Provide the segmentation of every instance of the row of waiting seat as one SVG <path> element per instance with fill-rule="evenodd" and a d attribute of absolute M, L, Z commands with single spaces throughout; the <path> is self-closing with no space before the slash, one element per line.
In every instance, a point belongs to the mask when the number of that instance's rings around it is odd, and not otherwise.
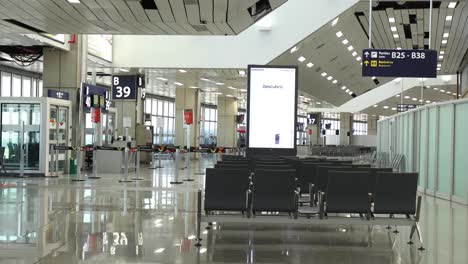
<path fill-rule="evenodd" d="M 225 156 L 223 161 L 217 163 L 214 169 L 207 169 L 205 191 L 205 210 L 208 214 L 213 211 L 230 211 L 251 212 L 255 214 L 260 211 L 284 212 L 297 214 L 300 200 L 301 193 L 312 193 L 321 203 L 320 213 L 325 216 L 329 213 L 359 213 L 371 218 L 373 213 L 386 214 L 414 214 L 415 208 L 417 181 L 418 175 L 414 173 L 393 173 L 391 168 L 373 168 L 366 165 L 354 165 L 350 161 L 305 159 L 305 160 L 287 158 L 277 159 L 253 159 L 229 158 Z"/>

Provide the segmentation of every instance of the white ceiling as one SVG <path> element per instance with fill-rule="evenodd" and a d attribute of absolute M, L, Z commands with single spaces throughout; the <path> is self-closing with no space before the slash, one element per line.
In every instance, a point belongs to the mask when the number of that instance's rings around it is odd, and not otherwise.
<path fill-rule="evenodd" d="M 297 64 L 300 68 L 300 90 L 308 93 L 320 99 L 326 100 L 337 107 L 354 98 L 349 94 L 345 92 L 347 88 L 358 96 L 393 79 L 391 78 L 377 78 L 379 85 L 375 84 L 373 79 L 362 77 L 360 61 L 355 59 L 361 55 L 362 50 L 368 47 L 367 29 L 368 1 L 361 1 L 352 8 L 341 14 L 337 22 L 333 27 L 332 21 L 296 45 L 296 52 L 286 51 L 275 59 L 271 64 Z M 413 49 L 413 44 L 420 48 L 424 48 L 424 43 L 428 44 L 428 40 L 424 41 L 424 31 L 428 31 L 429 23 L 429 8 L 415 9 L 399 9 L 405 5 L 383 8 L 379 5 L 390 5 L 392 1 L 375 1 L 374 5 L 372 30 L 373 40 L 372 45 L 376 48 L 393 48 Z M 454 74 L 468 48 L 468 4 L 464 1 L 460 1 L 454 9 L 448 8 L 449 1 L 438 2 L 433 11 L 432 48 L 445 52 L 442 59 L 438 60 L 442 67 L 438 74 Z M 403 24 L 408 24 L 411 29 L 411 38 L 406 38 L 403 29 Z M 394 38 L 391 26 L 397 26 L 398 38 Z M 416 24 L 410 24 L 409 15 L 416 15 Z M 418 1 L 411 1 L 410 5 L 419 5 Z M 306 59 L 302 62 L 297 61 L 302 55 Z M 445 21 L 448 15 L 452 16 L 452 21 Z M 395 23 L 390 22 L 389 17 L 395 17 Z M 337 38 L 337 32 L 341 32 L 342 36 Z M 444 33 L 449 33 L 448 38 L 444 38 Z M 313 63 L 312 67 L 307 67 L 307 63 Z M 443 39 L 447 40 L 447 44 L 442 44 Z M 320 76 L 324 72 L 328 74 L 324 77 Z M 348 50 L 349 45 L 353 47 L 352 51 Z M 419 1 L 428 5 L 428 1 Z M 381 114 L 388 114 L 385 110 Z M 351 55 L 354 50 L 356 55 Z M 331 75 L 332 79 L 326 80 Z M 388 98 L 381 98 L 382 101 Z M 346 86 L 345 90 L 341 89 Z M 442 96 L 441 100 L 445 100 Z"/>
<path fill-rule="evenodd" d="M 122 34 L 195 35 L 236 35 L 254 23 L 263 13 L 256 17 L 249 13 L 248 8 L 255 5 L 258 0 L 129 0 L 80 0 L 80 3 L 71 3 L 66 0 L 1 0 L 0 5 L 0 32 L 7 33 L 37 33 L 32 30 L 6 20 L 10 19 L 15 20 L 41 31 L 54 34 L 65 34 L 69 33 L 84 34 Z M 270 12 L 288 0 L 269 0 L 271 8 L 263 12 Z M 154 2 L 156 9 L 144 6 L 143 3 Z"/>

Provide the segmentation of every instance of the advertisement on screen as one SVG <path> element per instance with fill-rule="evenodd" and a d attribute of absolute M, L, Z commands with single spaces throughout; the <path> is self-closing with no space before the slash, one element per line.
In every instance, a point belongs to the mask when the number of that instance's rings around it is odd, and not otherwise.
<path fill-rule="evenodd" d="M 295 151 L 296 147 L 296 112 L 297 90 L 297 67 L 273 66 L 249 66 L 248 112 L 248 149 L 264 149 L 266 150 L 257 154 L 266 154 L 270 151 L 287 149 Z"/>

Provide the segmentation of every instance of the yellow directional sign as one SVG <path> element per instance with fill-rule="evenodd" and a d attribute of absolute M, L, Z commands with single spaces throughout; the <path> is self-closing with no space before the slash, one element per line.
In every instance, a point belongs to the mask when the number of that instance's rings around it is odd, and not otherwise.
<path fill-rule="evenodd" d="M 365 60 L 367 61 L 364 61 L 364 65 L 367 67 L 369 65 L 369 61 Z"/>

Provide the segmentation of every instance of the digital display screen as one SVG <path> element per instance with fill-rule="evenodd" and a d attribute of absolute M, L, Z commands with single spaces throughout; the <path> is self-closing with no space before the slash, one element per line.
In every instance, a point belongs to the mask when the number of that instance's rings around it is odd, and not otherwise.
<path fill-rule="evenodd" d="M 297 83 L 297 67 L 249 66 L 248 116 L 249 120 L 248 127 L 248 148 L 278 149 L 296 149 L 296 119 Z"/>

